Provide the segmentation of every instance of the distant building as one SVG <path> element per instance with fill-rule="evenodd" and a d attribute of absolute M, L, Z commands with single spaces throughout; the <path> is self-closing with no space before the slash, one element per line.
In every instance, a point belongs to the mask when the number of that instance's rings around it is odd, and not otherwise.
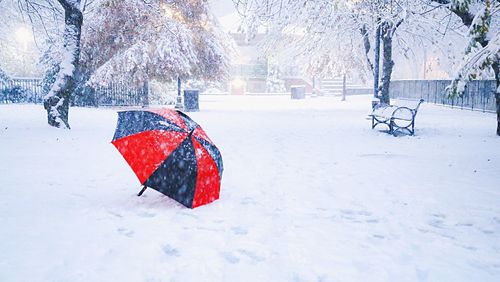
<path fill-rule="evenodd" d="M 264 38 L 265 34 L 258 34 L 253 38 L 247 41 L 245 34 L 239 33 L 229 33 L 234 40 L 237 46 L 237 50 L 238 54 L 236 59 L 233 64 L 231 73 L 232 77 L 230 85 L 230 94 L 260 93 L 271 93 L 277 91 L 271 91 L 269 85 L 277 80 L 281 80 L 283 85 L 281 92 L 290 92 L 290 86 L 299 84 L 306 85 L 306 92 L 312 92 L 312 84 L 302 77 L 299 72 L 297 67 L 279 67 L 279 74 L 271 70 L 272 66 L 269 59 L 262 54 L 258 47 L 259 42 Z"/>

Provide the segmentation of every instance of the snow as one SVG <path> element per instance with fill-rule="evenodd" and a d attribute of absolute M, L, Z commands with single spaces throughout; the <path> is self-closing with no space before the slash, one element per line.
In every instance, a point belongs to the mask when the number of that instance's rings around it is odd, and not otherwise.
<path fill-rule="evenodd" d="M 395 137 L 370 128 L 371 122 L 366 119 L 371 105 L 369 96 L 348 97 L 348 102 L 341 102 L 336 98 L 308 98 L 300 101 L 282 97 L 203 95 L 199 112 L 188 114 L 202 126 L 221 151 L 225 163 L 220 200 L 192 211 L 149 188 L 142 197 L 137 197 L 140 186 L 134 174 L 110 142 L 114 133 L 118 109 L 71 108 L 70 114 L 71 130 L 57 130 L 46 125 L 46 113 L 41 105 L 0 105 L 0 281 L 373 281 L 498 281 L 500 274 L 500 149 L 500 138 L 494 135 L 495 115 L 422 104 L 416 119 L 416 136 Z"/>
<path fill-rule="evenodd" d="M 55 81 L 49 92 L 45 95 L 44 100 L 48 100 L 50 97 L 54 97 L 60 89 L 64 86 L 67 79 L 72 76 L 75 70 L 75 66 L 72 62 L 76 61 L 79 55 L 79 46 L 77 46 L 76 39 L 78 37 L 79 31 L 73 26 L 65 26 L 65 45 L 63 48 L 62 56 L 62 60 L 59 65 L 60 69 L 58 73 Z M 60 115 L 58 111 L 60 105 L 52 107 L 52 113 L 58 120 Z M 62 106 L 63 97 L 59 100 Z M 59 121 L 61 125 L 64 125 L 64 122 Z"/>

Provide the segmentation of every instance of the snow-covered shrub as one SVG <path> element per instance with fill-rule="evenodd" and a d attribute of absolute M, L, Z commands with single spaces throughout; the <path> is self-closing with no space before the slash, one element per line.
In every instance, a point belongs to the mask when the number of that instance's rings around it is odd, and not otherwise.
<path fill-rule="evenodd" d="M 269 93 L 286 92 L 285 83 L 284 85 L 284 80 L 281 79 L 281 73 L 279 68 L 277 65 L 273 65 L 269 67 L 269 70 L 266 81 L 266 91 Z"/>
<path fill-rule="evenodd" d="M 24 89 L 17 85 L 10 88 L 7 88 L 3 90 L 1 95 L 6 102 L 15 103 L 29 102 L 27 101 L 28 97 L 30 96 L 27 90 Z"/>
<path fill-rule="evenodd" d="M 175 83 L 163 83 L 156 81 L 150 81 L 149 84 L 149 102 L 154 105 L 171 105 L 175 103 L 177 94 L 177 89 Z"/>
<path fill-rule="evenodd" d="M 0 85 L 3 84 L 7 83 L 10 79 L 8 75 L 1 69 L 0 70 Z"/>

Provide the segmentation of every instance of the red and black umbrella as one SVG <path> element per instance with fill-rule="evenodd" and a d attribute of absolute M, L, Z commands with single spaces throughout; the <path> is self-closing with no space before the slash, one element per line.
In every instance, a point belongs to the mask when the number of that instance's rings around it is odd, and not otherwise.
<path fill-rule="evenodd" d="M 138 196 L 140 196 L 148 186 L 177 201 L 187 207 L 194 208 L 211 202 L 219 198 L 220 186 L 223 168 L 222 158 L 218 149 L 198 124 L 182 112 L 169 109 L 149 109 L 145 110 L 122 111 L 118 113 L 118 123 L 112 143 L 122 155 L 130 166 L 144 187 Z"/>

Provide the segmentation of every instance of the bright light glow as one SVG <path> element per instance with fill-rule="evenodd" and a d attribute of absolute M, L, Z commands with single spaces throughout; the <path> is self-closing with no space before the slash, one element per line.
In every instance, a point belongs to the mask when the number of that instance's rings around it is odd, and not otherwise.
<path fill-rule="evenodd" d="M 235 78 L 231 80 L 230 86 L 230 90 L 231 94 L 236 95 L 244 95 L 246 91 L 246 81 L 244 80 L 240 77 L 235 77 Z"/>
<path fill-rule="evenodd" d="M 204 19 L 201 21 L 201 25 L 203 29 L 208 30 L 209 30 L 210 26 L 211 27 L 210 23 L 208 19 Z"/>
<path fill-rule="evenodd" d="M 170 5 L 163 3 L 161 3 L 160 6 L 160 8 L 163 12 L 166 17 L 172 18 L 173 16 L 173 12 L 171 7 L 170 6 Z"/>
<path fill-rule="evenodd" d="M 22 26 L 20 27 L 18 27 L 15 32 L 15 37 L 17 41 L 21 44 L 22 44 L 24 50 L 27 50 L 28 44 L 29 43 L 33 41 L 33 36 L 31 30 L 26 27 Z"/>
<path fill-rule="evenodd" d="M 184 17 L 181 12 L 176 9 L 171 5 L 165 3 L 161 3 L 160 5 L 160 9 L 161 9 L 166 17 L 174 19 L 178 21 L 183 22 L 185 21 Z"/>
<path fill-rule="evenodd" d="M 242 79 L 238 77 L 234 78 L 231 82 L 231 85 L 236 88 L 241 88 L 246 86 L 246 82 Z"/>

